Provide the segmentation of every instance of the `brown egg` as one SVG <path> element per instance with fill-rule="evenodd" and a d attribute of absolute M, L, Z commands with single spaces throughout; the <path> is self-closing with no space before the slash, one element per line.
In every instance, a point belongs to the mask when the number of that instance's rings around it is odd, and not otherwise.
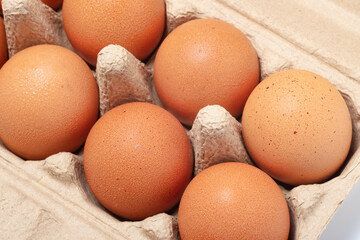
<path fill-rule="evenodd" d="M 90 129 L 96 120 L 98 113 L 98 89 L 91 70 L 85 62 L 77 55 L 71 51 L 62 47 L 53 45 L 38 45 L 22 50 L 6 62 L 0 71 L 0 138 L 7 147 L 16 154 L 26 159 L 44 159 L 50 155 L 63 151 L 75 151 L 83 144 Z"/>
<path fill-rule="evenodd" d="M 61 7 L 61 6 L 63 2 L 63 0 L 41 0 L 41 1 L 55 10 Z"/>
<path fill-rule="evenodd" d="M 0 68 L 2 67 L 7 60 L 8 58 L 7 46 L 7 42 L 5 28 L 4 23 L 2 18 L 0 18 Z"/>
<path fill-rule="evenodd" d="M 140 102 L 121 105 L 111 110 L 101 117 L 91 130 L 85 144 L 84 153 L 84 167 L 87 180 L 95 196 L 103 206 L 112 212 L 127 219 L 138 220 L 169 210 L 177 204 L 192 175 L 193 158 L 191 145 L 185 130 L 178 120 L 167 111 L 153 104 Z"/>
<path fill-rule="evenodd" d="M 242 130 L 247 150 L 257 165 L 273 177 L 285 183 L 293 185 L 315 183 L 320 183 L 332 176 L 344 162 L 350 147 L 352 135 L 352 128 L 350 115 L 346 104 L 340 93 L 329 81 L 314 73 L 303 70 L 287 70 L 275 74 L 267 78 L 258 85 L 251 94 L 245 106 L 242 121 Z"/>
<path fill-rule="evenodd" d="M 253 166 L 242 163 L 229 162 L 212 166 L 204 170 L 191 181 L 184 192 L 180 202 L 178 216 L 178 222 L 180 234 L 182 240 L 209 240 L 213 239 L 220 240 L 242 239 L 261 240 L 267 239 L 276 240 L 287 240 L 289 235 L 290 221 L 288 207 L 285 199 L 280 189 L 274 181 L 265 173 Z"/>
<path fill-rule="evenodd" d="M 230 24 L 219 20 L 211 19 L 199 19 L 185 23 L 177 28 L 167 36 L 160 46 L 155 59 L 154 68 L 154 79 L 156 90 L 163 105 L 183 123 L 187 125 L 191 125 L 200 109 L 208 105 L 220 105 L 230 112 L 235 117 L 241 114 L 246 100 L 253 89 L 257 84 L 259 80 L 259 64 L 257 55 L 251 43 L 242 32 Z"/>
<path fill-rule="evenodd" d="M 64 0 L 63 7 L 63 20 L 66 33 L 70 41 L 73 46 L 87 62 L 94 66 L 96 65 L 97 55 L 101 49 L 110 44 L 115 44 L 120 45 L 125 48 L 140 60 L 143 60 L 151 54 L 161 39 L 164 30 L 165 22 L 165 5 L 164 0 L 133 0 L 129 1 L 115 0 L 111 1 L 95 0 Z"/>
<path fill-rule="evenodd" d="M 63 2 L 63 0 L 41 0 L 41 1 L 55 10 L 56 10 L 61 7 L 61 6 Z M 2 0 L 0 0 L 0 9 L 1 15 L 3 11 L 2 10 Z"/>

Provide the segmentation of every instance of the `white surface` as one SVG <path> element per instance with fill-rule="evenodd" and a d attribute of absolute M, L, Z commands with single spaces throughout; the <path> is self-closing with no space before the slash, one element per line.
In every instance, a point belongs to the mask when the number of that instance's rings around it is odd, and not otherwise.
<path fill-rule="evenodd" d="M 336 213 L 327 226 L 325 230 L 318 240 L 360 240 L 360 181 L 358 181 L 353 188 Z"/>

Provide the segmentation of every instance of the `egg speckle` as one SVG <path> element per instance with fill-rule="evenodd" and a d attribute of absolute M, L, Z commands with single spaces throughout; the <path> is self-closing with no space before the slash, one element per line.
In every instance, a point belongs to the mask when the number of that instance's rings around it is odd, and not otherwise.
<path fill-rule="evenodd" d="M 223 163 L 209 167 L 203 171 L 192 180 L 184 192 L 180 202 L 178 216 L 179 231 L 182 240 L 200 240 L 204 239 L 229 240 L 233 239 L 240 240 L 244 239 L 259 240 L 270 239 L 283 240 L 287 240 L 289 235 L 290 223 L 289 210 L 285 199 L 280 189 L 277 185 L 267 174 L 252 166 L 242 163 L 230 162 L 232 163 Z"/>
<path fill-rule="evenodd" d="M 275 178 L 285 183 L 293 185 L 314 183 L 318 183 L 327 179 L 337 171 L 344 161 L 349 151 L 352 135 L 352 128 L 350 114 L 346 104 L 340 93 L 329 81 L 314 73 L 303 70 L 287 70 L 272 75 L 260 83 L 251 94 L 245 106 L 242 118 L 242 129 L 246 147 L 252 158 L 258 166 Z"/>
<path fill-rule="evenodd" d="M 38 45 L 20 51 L 4 64 L 0 71 L 0 138 L 6 146 L 16 154 L 26 159 L 43 159 L 53 154 L 63 151 L 75 151 L 84 143 L 87 135 L 97 118 L 99 101 L 97 85 L 91 70 L 88 66 L 78 55 L 63 47 L 52 45 Z"/>
<path fill-rule="evenodd" d="M 193 162 L 192 149 L 185 130 L 178 120 L 167 111 L 153 104 L 136 102 L 124 104 L 112 109 L 99 119 L 90 132 L 84 148 L 84 167 L 87 180 L 94 194 L 103 206 L 112 212 L 127 219 L 138 220 L 169 210 L 177 204 L 192 174 Z"/>
<path fill-rule="evenodd" d="M 161 39 L 165 25 L 165 5 L 164 0 L 133 0 L 129 1 L 115 0 L 111 1 L 95 0 L 64 0 L 62 13 L 65 31 L 72 45 L 87 62 L 94 66 L 96 65 L 97 55 L 101 49 L 110 44 L 116 44 L 122 46 L 139 59 L 143 60 L 151 54 Z"/>
<path fill-rule="evenodd" d="M 198 19 L 183 24 L 177 28 L 167 36 L 160 46 L 155 58 L 154 69 L 154 81 L 157 92 L 161 101 L 167 110 L 174 114 L 181 122 L 187 125 L 191 125 L 200 109 L 208 105 L 221 105 L 235 117 L 241 114 L 246 100 L 250 93 L 258 83 L 259 79 L 259 64 L 256 52 L 251 43 L 242 32 L 230 24 L 219 20 L 211 19 Z"/>

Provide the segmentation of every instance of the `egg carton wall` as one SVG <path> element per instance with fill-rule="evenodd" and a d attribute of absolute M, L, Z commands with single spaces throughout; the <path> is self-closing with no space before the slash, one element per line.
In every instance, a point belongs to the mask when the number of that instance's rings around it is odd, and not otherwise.
<path fill-rule="evenodd" d="M 334 84 L 344 97 L 351 113 L 353 128 L 353 138 L 349 155 L 344 166 L 335 177 L 321 184 L 297 186 L 291 189 L 281 186 L 289 207 L 291 216 L 291 228 L 290 239 L 313 240 L 317 239 L 360 175 L 359 131 L 360 127 L 360 73 L 359 67 L 360 21 L 360 5 L 354 1 L 326 0 L 319 1 L 313 0 L 303 2 L 283 0 L 275 0 L 265 4 L 259 0 L 166 0 L 167 34 L 182 23 L 197 18 L 217 18 L 232 24 L 246 34 L 256 49 L 261 64 L 261 79 L 278 71 L 291 68 L 305 69 L 320 74 Z M 82 163 L 82 154 L 60 153 L 41 161 L 24 161 L 0 145 L 0 197 L 1 215 L 0 234 L 5 239 L 178 239 L 176 211 L 171 215 L 165 213 L 154 216 L 139 222 L 129 222 L 119 219 L 108 212 L 99 204 L 91 192 L 85 178 Z M 95 75 L 100 89 L 100 106 L 101 115 L 117 105 L 131 101 L 147 101 L 160 105 L 152 83 L 152 71 L 154 56 L 144 64 L 120 46 L 111 45 L 100 51 Z M 195 174 L 207 167 L 224 160 L 238 161 L 252 164 L 245 150 L 241 135 L 241 124 L 220 106 L 208 106 L 200 111 L 189 134 L 195 153 Z M 4 19 L 10 56 L 29 46 L 45 43 L 57 44 L 72 49 L 66 37 L 62 24 L 61 12 L 55 12 L 38 0 L 3 0 Z"/>

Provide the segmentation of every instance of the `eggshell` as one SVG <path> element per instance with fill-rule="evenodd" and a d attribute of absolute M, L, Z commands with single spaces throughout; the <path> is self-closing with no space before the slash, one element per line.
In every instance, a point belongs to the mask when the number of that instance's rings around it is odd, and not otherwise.
<path fill-rule="evenodd" d="M 2 67 L 7 60 L 8 58 L 7 48 L 7 44 L 5 28 L 4 23 L 2 18 L 0 18 L 0 68 Z"/>
<path fill-rule="evenodd" d="M 208 105 L 219 105 L 223 107 L 235 117 L 241 114 L 246 100 L 251 92 L 257 84 L 259 80 L 259 64 L 256 52 L 251 43 L 242 32 L 230 24 L 223 21 L 212 19 L 199 19 L 190 21 L 181 25 L 168 35 L 160 46 L 155 58 L 154 69 L 154 81 L 157 93 L 165 108 L 175 115 L 181 122 L 187 125 L 192 125 L 198 111 L 202 108 Z"/>
<path fill-rule="evenodd" d="M 87 180 L 95 196 L 103 206 L 112 212 L 127 219 L 139 220 L 169 210 L 177 204 L 192 175 L 193 161 L 192 149 L 185 130 L 178 120 L 168 112 L 160 107 L 149 103 L 134 102 L 121 105 L 112 109 L 103 115 L 91 130 L 85 144 L 84 153 L 84 167 Z"/>
<path fill-rule="evenodd" d="M 41 0 L 41 1 L 55 10 L 61 7 L 61 6 L 63 2 L 63 0 Z"/>
<path fill-rule="evenodd" d="M 63 0 L 41 0 L 41 1 L 55 10 L 56 10 L 61 7 L 61 6 L 63 2 Z M 2 6 L 2 0 L 0 0 L 0 10 L 1 14 L 3 13 Z"/>
<path fill-rule="evenodd" d="M 287 184 L 296 185 L 322 182 L 334 174 L 344 162 L 350 147 L 352 135 L 352 126 L 349 111 L 345 102 L 338 90 L 327 80 L 317 74 L 303 70 L 286 70 L 272 75 L 260 83 L 251 94 L 245 106 L 242 119 L 243 135 L 248 152 L 257 165 L 275 178 Z"/>
<path fill-rule="evenodd" d="M 289 210 L 285 199 L 280 189 L 274 181 L 265 173 L 253 166 L 242 163 L 230 162 L 232 163 L 223 163 L 209 167 L 203 171 L 190 182 L 183 195 L 179 207 L 178 220 L 180 235 L 182 240 L 213 239 L 219 240 L 224 239 L 228 240 L 235 239 L 240 240 L 244 239 L 259 240 L 270 239 L 275 240 L 284 240 L 288 239 L 290 224 Z"/>
<path fill-rule="evenodd" d="M 125 48 L 139 59 L 143 60 L 151 54 L 161 39 L 164 30 L 165 22 L 165 5 L 164 0 L 136 0 L 128 1 L 116 0 L 112 1 L 94 0 L 64 0 L 63 7 L 63 20 L 66 33 L 72 45 L 87 62 L 95 66 L 96 64 L 97 55 L 101 49 L 110 44 L 115 44 L 123 46 Z"/>
<path fill-rule="evenodd" d="M 16 154 L 26 159 L 43 159 L 48 156 L 62 151 L 75 151 L 83 144 L 90 129 L 96 120 L 98 113 L 98 89 L 91 70 L 82 59 L 70 50 L 54 45 L 38 45 L 24 50 L 13 56 L 0 70 L 0 138 L 7 147 Z"/>

